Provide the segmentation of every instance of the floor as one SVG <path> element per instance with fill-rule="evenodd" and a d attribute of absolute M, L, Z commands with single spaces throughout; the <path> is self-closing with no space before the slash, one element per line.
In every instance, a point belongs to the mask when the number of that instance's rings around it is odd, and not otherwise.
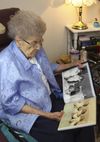
<path fill-rule="evenodd" d="M 96 138 L 96 142 L 100 142 L 100 133 Z"/>
<path fill-rule="evenodd" d="M 100 137 L 98 137 L 96 141 L 96 142 L 100 142 Z"/>
<path fill-rule="evenodd" d="M 100 142 L 100 133 L 98 131 L 97 133 L 97 128 L 95 128 L 95 131 L 96 135 L 95 133 L 96 137 L 96 142 Z"/>

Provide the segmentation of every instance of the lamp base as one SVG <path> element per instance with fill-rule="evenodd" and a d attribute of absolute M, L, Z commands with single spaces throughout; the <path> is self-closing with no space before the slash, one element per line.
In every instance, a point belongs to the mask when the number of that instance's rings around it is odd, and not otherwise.
<path fill-rule="evenodd" d="M 88 28 L 86 24 L 84 22 L 80 21 L 79 22 L 73 25 L 72 28 L 75 29 L 80 30 L 84 30 Z"/>

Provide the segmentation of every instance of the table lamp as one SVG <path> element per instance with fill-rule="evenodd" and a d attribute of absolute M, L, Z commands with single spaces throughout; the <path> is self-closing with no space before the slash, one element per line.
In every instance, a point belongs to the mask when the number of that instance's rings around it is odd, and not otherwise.
<path fill-rule="evenodd" d="M 68 3 L 66 4 L 70 3 L 74 6 L 79 8 L 79 18 L 78 22 L 73 25 L 72 28 L 75 29 L 80 30 L 84 30 L 88 28 L 86 24 L 82 21 L 82 8 L 85 4 L 85 6 L 90 6 L 95 3 L 96 3 L 96 0 L 65 0 L 65 3 Z"/>

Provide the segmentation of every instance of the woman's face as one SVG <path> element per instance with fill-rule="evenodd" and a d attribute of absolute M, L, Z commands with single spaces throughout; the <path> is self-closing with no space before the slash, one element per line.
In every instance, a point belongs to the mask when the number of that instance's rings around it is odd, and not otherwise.
<path fill-rule="evenodd" d="M 34 57 L 38 51 L 38 49 L 39 51 L 42 46 L 43 38 L 41 37 L 29 37 L 28 39 L 24 39 L 16 40 L 17 42 L 17 44 L 20 49 L 28 59 Z"/>

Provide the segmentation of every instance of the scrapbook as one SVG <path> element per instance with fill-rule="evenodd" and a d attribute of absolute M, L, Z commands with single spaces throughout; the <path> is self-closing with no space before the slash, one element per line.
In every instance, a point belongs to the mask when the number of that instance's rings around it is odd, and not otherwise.
<path fill-rule="evenodd" d="M 62 73 L 63 91 L 63 98 L 65 103 L 64 110 L 64 115 L 63 115 L 59 125 L 58 130 L 64 130 L 71 129 L 88 126 L 97 124 L 96 123 L 96 99 L 95 90 L 93 85 L 92 76 L 90 70 L 90 68 L 88 62 L 84 62 L 86 63 L 83 63 L 83 66 L 84 67 L 80 68 L 77 66 L 70 68 L 63 72 Z"/>

